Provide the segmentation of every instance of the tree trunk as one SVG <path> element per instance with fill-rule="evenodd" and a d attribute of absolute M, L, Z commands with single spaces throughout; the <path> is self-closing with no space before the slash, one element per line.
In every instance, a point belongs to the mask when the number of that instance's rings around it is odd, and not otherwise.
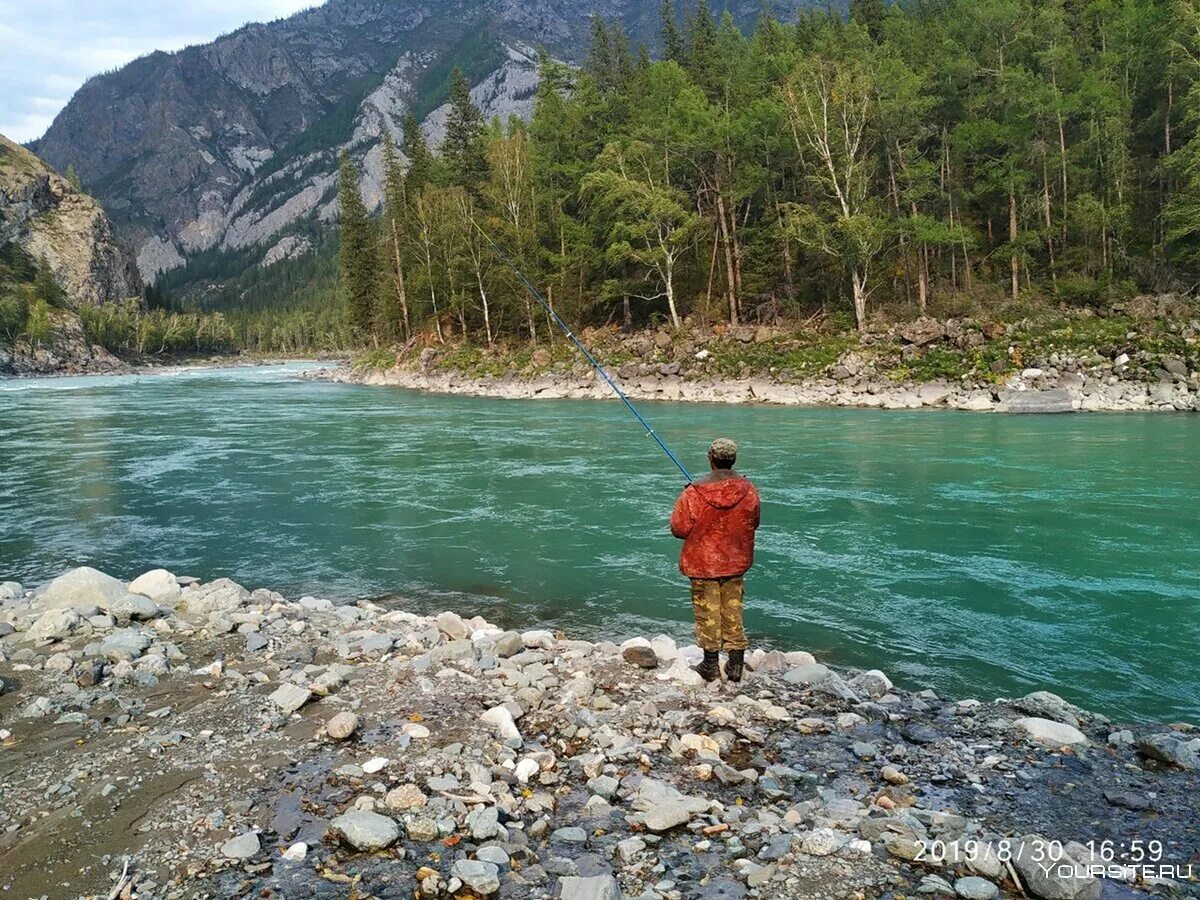
<path fill-rule="evenodd" d="M 729 233 L 726 218 L 726 210 L 723 196 L 717 191 L 717 208 L 719 225 L 721 234 L 726 265 L 727 275 L 728 301 L 731 326 L 735 327 L 739 326 L 739 312 L 736 285 L 737 281 Z"/>
<path fill-rule="evenodd" d="M 866 274 L 860 267 L 854 266 L 851 271 L 854 310 L 857 330 L 861 333 L 865 330 L 866 322 Z"/>
<path fill-rule="evenodd" d="M 1043 181 L 1043 211 L 1047 237 L 1048 262 L 1052 283 L 1053 292 L 1057 295 L 1058 291 L 1054 245 L 1054 234 L 1052 224 L 1051 200 L 1048 179 L 1046 158 L 1044 150 L 1042 155 Z"/>
<path fill-rule="evenodd" d="M 401 308 L 405 343 L 410 339 L 411 333 L 406 292 L 406 287 L 397 227 L 396 222 L 392 219 L 392 231 L 396 270 L 398 296 Z"/>
<path fill-rule="evenodd" d="M 474 266 L 476 276 L 478 289 L 481 300 L 487 342 L 490 347 L 494 345 L 493 335 L 491 326 L 489 305 L 487 296 L 482 277 L 482 273 L 478 263 Z"/>
<path fill-rule="evenodd" d="M 678 329 L 681 324 L 676 305 L 675 294 L 673 279 L 673 263 L 669 256 L 664 265 L 664 285 L 668 303 L 670 315 L 673 327 Z"/>
<path fill-rule="evenodd" d="M 629 294 L 623 295 L 623 331 L 630 334 L 633 330 L 633 319 Z"/>
<path fill-rule="evenodd" d="M 1020 284 L 1020 274 L 1019 261 L 1015 245 L 1018 234 L 1017 208 L 1015 192 L 1010 191 L 1009 202 L 1009 237 L 1010 243 L 1011 295 L 1013 302 L 1018 299 Z"/>

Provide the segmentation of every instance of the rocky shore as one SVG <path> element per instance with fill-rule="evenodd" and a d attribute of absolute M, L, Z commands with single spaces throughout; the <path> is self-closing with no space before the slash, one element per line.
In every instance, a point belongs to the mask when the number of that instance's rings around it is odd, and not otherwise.
<path fill-rule="evenodd" d="M 1047 349 L 1079 340 L 1071 325 L 1041 333 L 1033 327 L 925 318 L 877 329 L 851 341 L 833 336 L 805 335 L 768 327 L 729 329 L 698 327 L 623 335 L 597 329 L 583 336 L 632 399 L 896 409 L 937 408 L 979 412 L 1062 413 L 1077 411 L 1200 411 L 1200 368 L 1193 348 L 1200 346 L 1200 321 L 1132 325 L 1113 342 L 1113 323 L 1084 322 L 1095 332 L 1098 348 Z M 379 364 L 378 354 L 363 364 L 317 373 L 313 377 L 344 382 L 511 399 L 611 399 L 611 388 L 564 345 L 556 356 L 545 348 L 524 354 L 498 349 L 467 357 L 475 365 L 465 366 L 463 349 L 432 347 Z M 1166 334 L 1178 351 L 1151 350 L 1166 343 Z M 1142 333 L 1149 328 L 1161 329 L 1152 336 Z"/>
<path fill-rule="evenodd" d="M 834 671 L 805 652 L 754 651 L 744 682 L 705 684 L 689 669 L 699 652 L 663 636 L 592 643 L 544 630 L 512 631 L 449 612 L 426 617 L 364 601 L 351 605 L 244 588 L 226 579 L 203 584 L 156 569 L 127 584 L 91 569 L 77 569 L 30 593 L 11 581 L 0 585 L 0 890 L 11 897 L 454 897 L 667 898 L 1135 897 L 1150 893 L 1200 897 L 1199 730 L 1184 724 L 1120 726 L 1042 691 L 1017 700 L 956 700 L 896 688 L 882 671 Z"/>

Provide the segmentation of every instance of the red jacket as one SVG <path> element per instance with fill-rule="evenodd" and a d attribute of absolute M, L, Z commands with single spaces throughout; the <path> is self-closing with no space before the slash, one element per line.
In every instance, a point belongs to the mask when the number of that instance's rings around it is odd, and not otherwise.
<path fill-rule="evenodd" d="M 743 575 L 753 564 L 755 531 L 760 524 L 760 498 L 752 483 L 739 475 L 717 471 L 686 488 L 677 500 L 671 518 L 671 530 L 673 535 L 684 540 L 680 562 L 681 573 L 691 578 L 712 579 Z"/>

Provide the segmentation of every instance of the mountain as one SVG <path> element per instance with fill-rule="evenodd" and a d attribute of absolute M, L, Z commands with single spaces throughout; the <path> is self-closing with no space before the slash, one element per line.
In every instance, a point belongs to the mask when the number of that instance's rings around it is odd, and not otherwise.
<path fill-rule="evenodd" d="M 380 202 L 381 136 L 388 131 L 399 141 L 403 116 L 413 113 L 436 145 L 444 129 L 447 86 L 452 69 L 458 65 L 474 84 L 473 97 L 486 116 L 530 115 L 537 85 L 536 46 L 574 62 L 582 55 L 592 14 L 623 20 L 634 43 L 655 41 L 661 0 L 331 0 L 323 5 L 274 22 L 248 25 L 210 43 L 172 53 L 156 52 L 85 83 L 32 148 L 62 172 L 71 164 L 136 248 L 138 269 L 147 282 L 189 262 L 210 276 L 226 275 L 317 252 L 329 221 L 336 217 L 336 155 L 345 146 L 363 165 L 362 194 L 371 208 Z M 762 0 L 728 0 L 712 4 L 718 16 L 727 7 L 740 24 L 751 24 L 762 8 Z M 795 4 L 777 2 L 781 16 Z"/>
<path fill-rule="evenodd" d="M 90 306 L 142 295 L 142 282 L 129 249 L 117 236 L 112 224 L 97 201 L 78 190 L 31 152 L 0 135 L 0 246 L 15 243 L 33 260 L 45 259 L 62 289 L 65 303 L 70 306 Z"/>

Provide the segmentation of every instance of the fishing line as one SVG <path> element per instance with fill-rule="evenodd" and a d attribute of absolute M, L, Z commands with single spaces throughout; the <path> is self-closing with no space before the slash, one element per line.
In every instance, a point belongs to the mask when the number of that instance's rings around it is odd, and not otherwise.
<path fill-rule="evenodd" d="M 586 359 L 612 389 L 631 413 L 685 477 L 690 485 L 695 480 L 683 463 L 651 426 L 609 374 L 577 336 L 572 331 L 508 255 L 473 219 L 474 226 L 504 263 L 512 271 L 541 306 L 558 325 Z"/>

